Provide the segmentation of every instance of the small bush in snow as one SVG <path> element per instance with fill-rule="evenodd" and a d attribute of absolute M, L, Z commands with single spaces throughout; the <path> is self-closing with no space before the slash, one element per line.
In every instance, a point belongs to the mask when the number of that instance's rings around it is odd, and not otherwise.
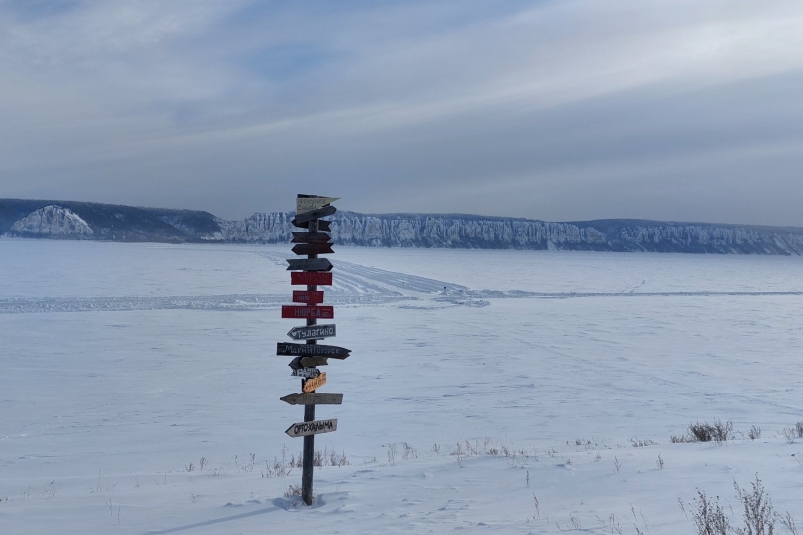
<path fill-rule="evenodd" d="M 712 501 L 704 492 L 697 489 L 698 496 L 692 505 L 694 506 L 693 517 L 698 535 L 728 535 L 730 527 L 727 517 L 719 503 L 719 496 Z"/>
<path fill-rule="evenodd" d="M 699 442 L 707 442 L 714 441 L 720 444 L 734 438 L 733 422 L 729 420 L 723 423 L 716 418 L 713 423 L 703 422 L 698 422 L 690 424 L 685 435 L 674 435 L 669 438 L 672 443 Z"/>
<path fill-rule="evenodd" d="M 791 535 L 797 535 L 796 525 L 793 519 L 787 511 L 784 516 L 779 515 L 779 520 L 781 523 Z"/>
<path fill-rule="evenodd" d="M 758 426 L 752 425 L 747 435 L 750 440 L 755 440 L 761 437 L 761 430 Z"/>
<path fill-rule="evenodd" d="M 648 439 L 636 439 L 630 438 L 632 439 L 629 439 L 633 447 L 644 447 L 648 446 L 657 445 L 658 443 L 652 440 Z"/>
<path fill-rule="evenodd" d="M 720 504 L 718 497 L 713 501 L 706 496 L 704 492 L 697 490 L 698 496 L 690 506 L 694 506 L 693 519 L 697 528 L 697 535 L 774 535 L 775 523 L 779 522 L 792 535 L 798 535 L 795 522 L 789 513 L 782 515 L 774 511 L 769 495 L 765 491 L 761 481 L 756 474 L 755 481 L 751 482 L 751 490 L 741 488 L 735 480 L 733 484 L 736 494 L 743 507 L 743 527 L 732 527 Z M 683 502 L 679 500 L 682 509 L 685 513 Z"/>
<path fill-rule="evenodd" d="M 285 490 L 284 495 L 285 498 L 288 498 L 296 496 L 301 496 L 302 492 L 302 487 L 299 485 L 289 485 L 287 489 Z"/>
<path fill-rule="evenodd" d="M 774 531 L 774 525 L 777 517 L 773 510 L 771 499 L 765 492 L 760 479 L 756 476 L 755 482 L 751 482 L 752 489 L 750 492 L 740 487 L 734 480 L 734 486 L 738 498 L 743 505 L 744 520 L 745 528 L 735 528 L 733 532 L 737 535 L 773 535 Z"/>

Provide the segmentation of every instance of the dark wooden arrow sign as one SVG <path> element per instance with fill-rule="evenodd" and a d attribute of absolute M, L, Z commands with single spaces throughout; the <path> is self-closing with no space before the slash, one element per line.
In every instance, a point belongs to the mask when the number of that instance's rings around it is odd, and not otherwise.
<path fill-rule="evenodd" d="M 331 222 L 326 220 L 318 220 L 318 230 L 321 232 L 328 232 L 331 230 L 330 226 Z M 295 224 L 293 225 L 299 228 L 309 228 L 309 221 L 304 223 Z"/>
<path fill-rule="evenodd" d="M 327 420 L 316 420 L 308 422 L 295 423 L 284 432 L 291 437 L 298 437 L 324 433 L 333 432 L 337 430 L 337 419 L 331 419 Z"/>
<path fill-rule="evenodd" d="M 296 344 L 279 342 L 277 345 L 277 355 L 282 356 L 307 356 L 314 357 L 321 356 L 329 358 L 345 359 L 349 356 L 350 350 L 342 347 L 316 344 Z"/>
<path fill-rule="evenodd" d="M 305 368 L 312 368 L 317 366 L 321 366 L 328 365 L 328 357 L 296 357 L 288 364 L 293 370 L 297 370 Z"/>
<path fill-rule="evenodd" d="M 291 285 L 332 285 L 332 272 L 291 272 Z"/>
<path fill-rule="evenodd" d="M 309 394 L 292 394 L 281 397 L 280 400 L 292 405 L 305 405 L 328 404 L 342 404 L 343 394 L 335 393 L 313 393 Z"/>
<path fill-rule="evenodd" d="M 333 319 L 333 306 L 328 306 L 324 305 L 320 306 L 304 306 L 282 305 L 282 318 L 299 319 Z"/>
<path fill-rule="evenodd" d="M 338 210 L 332 206 L 325 206 L 321 208 L 301 214 L 297 214 L 295 218 L 290 222 L 295 226 L 301 228 L 309 228 L 307 227 L 302 227 L 303 224 L 318 219 L 335 214 Z"/>
<path fill-rule="evenodd" d="M 292 301 L 295 303 L 318 304 L 324 301 L 324 291 L 300 291 L 296 290 L 298 291 L 293 291 L 292 297 Z"/>
<path fill-rule="evenodd" d="M 331 237 L 329 234 L 322 232 L 292 232 L 293 238 L 291 243 L 326 243 L 331 241 Z"/>
<path fill-rule="evenodd" d="M 289 265 L 287 270 L 319 271 L 329 271 L 334 267 L 329 260 L 325 258 L 308 258 L 306 259 L 302 258 L 300 259 L 286 259 Z"/>
<path fill-rule="evenodd" d="M 293 247 L 292 250 L 295 254 L 302 255 L 327 254 L 333 254 L 334 252 L 330 244 L 318 243 L 311 243 L 309 244 L 298 244 Z"/>
<path fill-rule="evenodd" d="M 287 333 L 290 338 L 294 340 L 304 340 L 321 339 L 336 336 L 336 324 L 326 324 L 324 325 L 303 326 L 293 328 Z"/>

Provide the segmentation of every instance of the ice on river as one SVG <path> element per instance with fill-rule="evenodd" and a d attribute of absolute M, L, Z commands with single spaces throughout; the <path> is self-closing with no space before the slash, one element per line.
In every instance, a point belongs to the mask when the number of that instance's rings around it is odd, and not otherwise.
<path fill-rule="evenodd" d="M 623 533 L 693 533 L 689 506 L 695 487 L 731 501 L 735 523 L 741 513 L 732 489 L 734 480 L 745 488 L 758 473 L 778 510 L 788 511 L 803 525 L 803 438 L 786 441 L 781 430 L 803 419 L 803 258 L 787 257 L 419 249 L 334 248 L 334 286 L 326 291 L 326 304 L 334 304 L 338 336 L 330 342 L 352 349 L 351 358 L 328 365 L 325 392 L 343 392 L 343 405 L 318 406 L 318 418 L 338 418 L 338 432 L 317 436 L 316 446 L 351 464 L 316 469 L 317 503 L 311 510 L 284 496 L 287 486 L 300 484 L 300 469 L 276 477 L 274 460 L 298 455 L 302 441 L 283 434 L 288 425 L 303 419 L 303 410 L 277 399 L 300 388 L 274 347 L 297 322 L 280 319 L 279 306 L 290 303 L 291 288 L 284 258 L 291 258 L 290 246 L 172 245 L 1 239 L 0 256 L 0 533 L 443 533 L 550 533 L 572 529 L 601 534 L 621 526 Z M 740 435 L 724 444 L 672 444 L 669 436 L 683 434 L 690 421 L 732 420 L 736 432 L 759 426 L 763 436 L 754 442 Z"/>

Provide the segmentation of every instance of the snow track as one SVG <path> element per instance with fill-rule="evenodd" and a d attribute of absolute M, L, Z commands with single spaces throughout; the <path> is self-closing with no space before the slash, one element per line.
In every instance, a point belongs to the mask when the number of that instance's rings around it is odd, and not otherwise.
<path fill-rule="evenodd" d="M 408 308 L 427 309 L 448 306 L 488 306 L 488 299 L 507 299 L 526 298 L 545 299 L 669 297 L 711 297 L 734 296 L 748 297 L 787 296 L 802 296 L 802 291 L 718 291 L 638 292 L 636 288 L 615 292 L 538 292 L 515 290 L 502 291 L 489 289 L 476 290 L 451 282 L 397 272 L 334 259 L 335 269 L 334 285 L 326 290 L 326 303 L 333 305 L 381 305 L 396 304 Z M 274 309 L 290 302 L 290 286 L 286 292 L 273 294 L 261 293 L 206 295 L 79 297 L 0 297 L 0 314 L 151 310 L 194 310 L 239 311 Z M 260 252 L 259 256 L 270 259 L 278 266 L 286 267 L 285 258 L 281 254 Z"/>

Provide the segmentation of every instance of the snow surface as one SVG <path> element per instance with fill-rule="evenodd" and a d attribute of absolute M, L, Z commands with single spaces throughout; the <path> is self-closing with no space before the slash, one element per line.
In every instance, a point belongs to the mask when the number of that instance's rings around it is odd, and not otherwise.
<path fill-rule="evenodd" d="M 578 528 L 587 533 L 652 533 L 694 533 L 689 503 L 698 488 L 720 498 L 736 524 L 740 513 L 732 482 L 746 487 L 758 473 L 777 510 L 788 511 L 803 525 L 803 438 L 788 444 L 779 431 L 802 419 L 803 259 L 795 257 L 715 256 L 467 250 L 335 248 L 335 285 L 325 298 L 335 304 L 336 344 L 352 349 L 352 357 L 326 367 L 329 382 L 320 392 L 344 392 L 343 406 L 318 406 L 318 418 L 338 418 L 338 431 L 317 437 L 315 446 L 346 455 L 350 465 L 315 469 L 316 505 L 308 509 L 283 493 L 301 480 L 298 468 L 285 477 L 266 477 L 266 461 L 299 455 L 302 440 L 286 437 L 284 429 L 303 418 L 303 410 L 277 399 L 300 388 L 283 358 L 271 354 L 295 322 L 278 318 L 292 291 L 283 259 L 291 257 L 289 246 L 175 245 L 0 239 L 0 533 L 149 533 L 555 533 Z M 670 444 L 692 421 L 730 420 L 745 434 L 752 424 L 762 428 L 760 440 L 737 439 L 723 444 Z M 656 443 L 633 448 L 632 439 Z"/>

